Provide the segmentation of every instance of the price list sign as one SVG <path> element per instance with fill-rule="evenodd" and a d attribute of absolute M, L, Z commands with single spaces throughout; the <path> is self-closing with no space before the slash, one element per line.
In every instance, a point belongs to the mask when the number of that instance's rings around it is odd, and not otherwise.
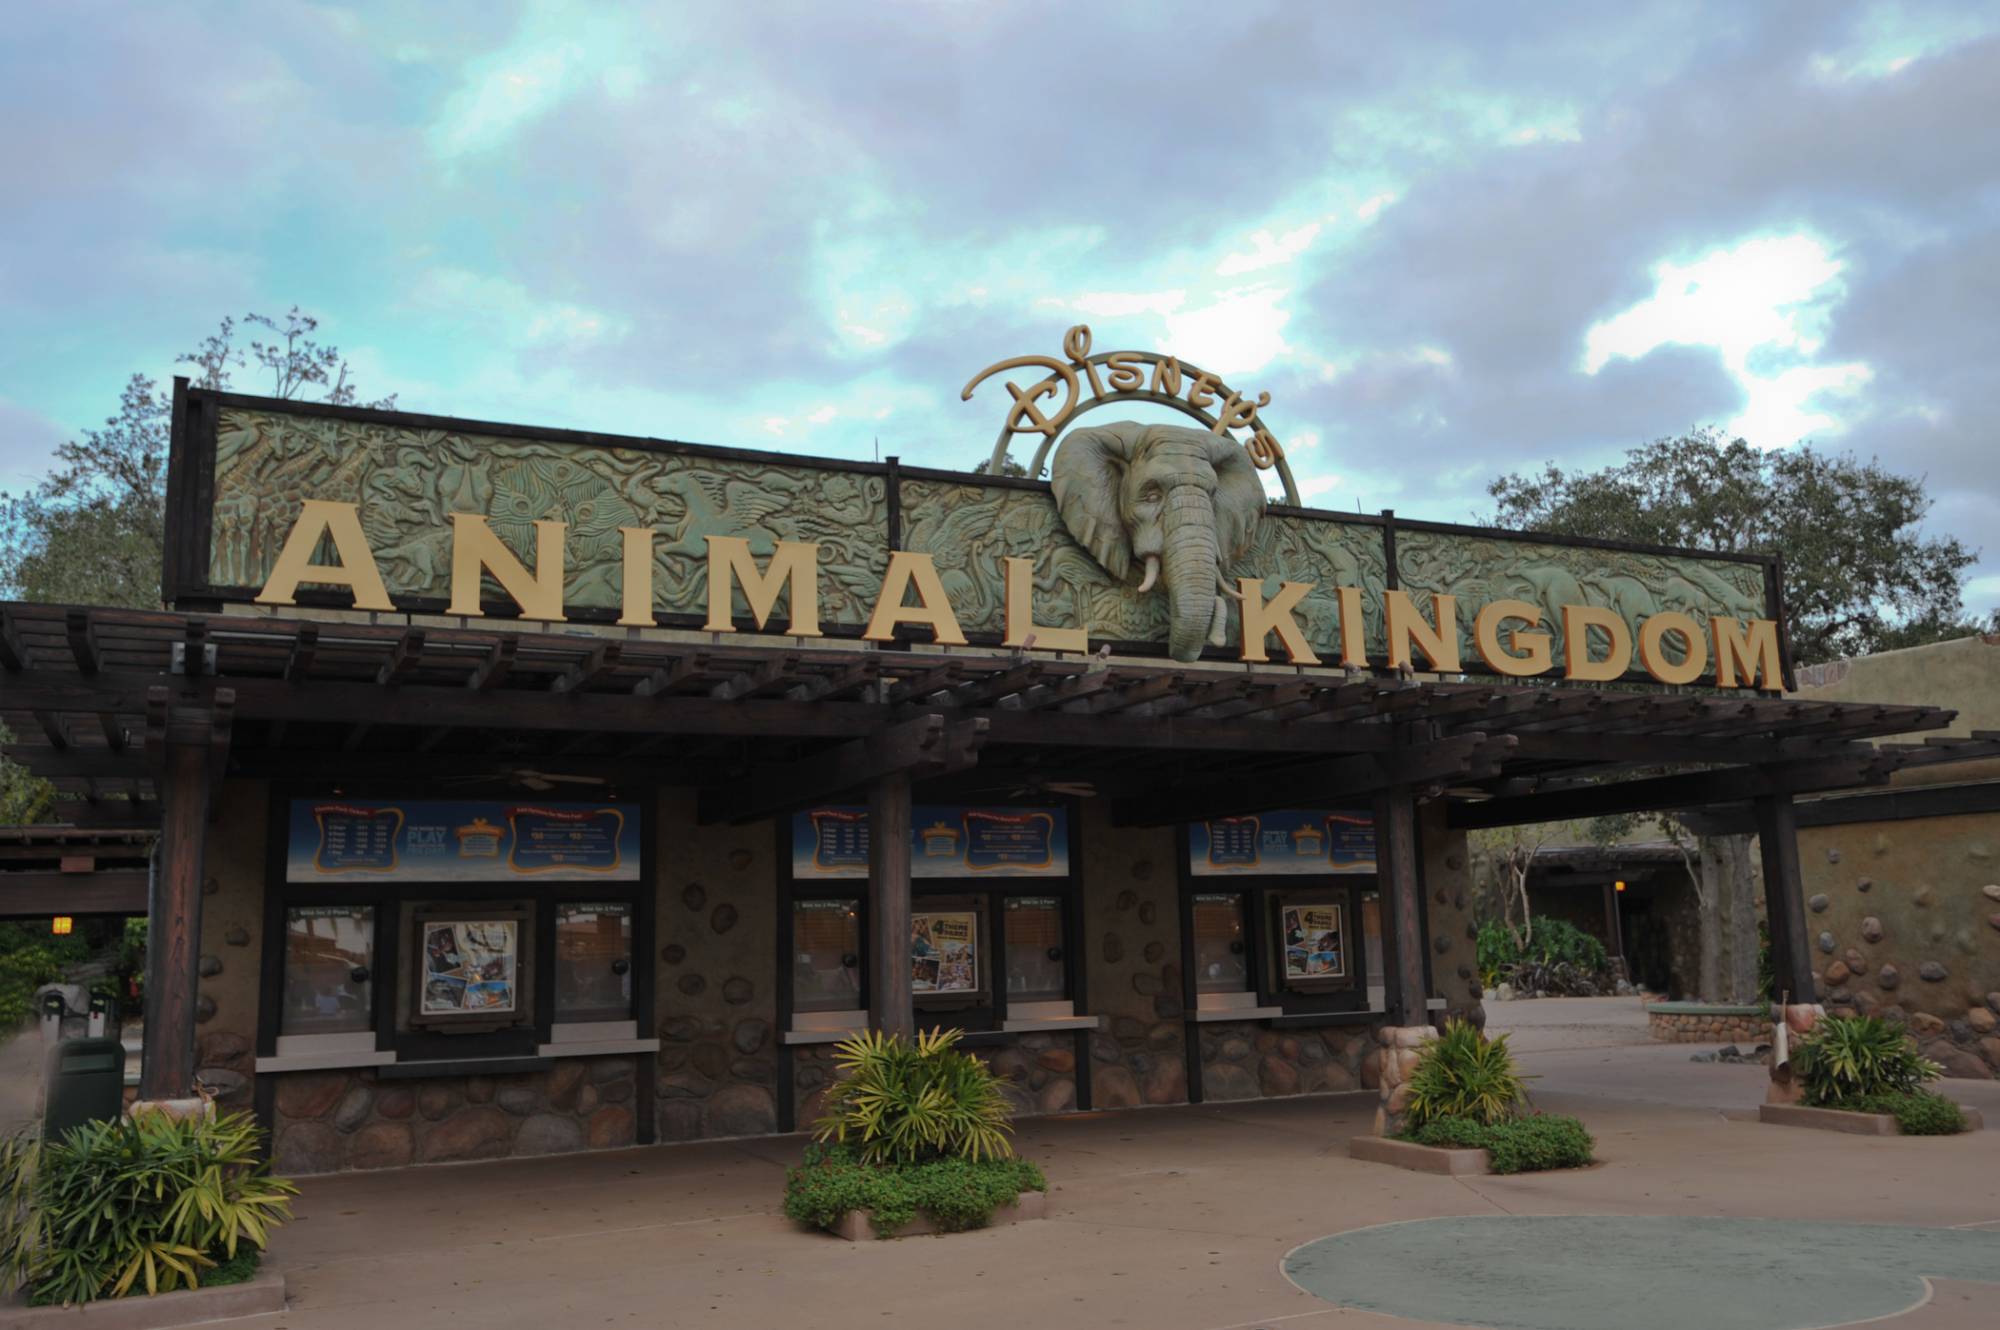
<path fill-rule="evenodd" d="M 958 878 L 978 875 L 1060 877 L 1068 875 L 1066 815 L 1062 809 L 1000 808 L 918 805 L 912 808 L 912 876 L 918 878 Z M 869 827 L 865 808 L 835 805 L 799 812 L 793 818 L 793 871 L 796 879 L 865 877 L 868 869 Z"/>
<path fill-rule="evenodd" d="M 1191 823 L 1189 830 L 1190 870 L 1196 877 L 1235 874 L 1300 875 L 1374 872 L 1375 865 L 1373 818 L 1366 813 L 1300 809 L 1278 809 L 1256 814 Z"/>
<path fill-rule="evenodd" d="M 290 812 L 285 878 L 293 883 L 363 875 L 400 881 L 436 883 L 505 882 L 535 875 L 637 881 L 640 867 L 640 823 L 635 811 L 615 805 L 555 802 L 527 805 L 488 800 L 436 801 L 292 800 Z"/>

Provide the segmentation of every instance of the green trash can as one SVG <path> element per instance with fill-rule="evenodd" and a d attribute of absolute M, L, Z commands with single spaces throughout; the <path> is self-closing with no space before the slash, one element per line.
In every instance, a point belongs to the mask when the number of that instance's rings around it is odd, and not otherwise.
<path fill-rule="evenodd" d="M 119 1039 L 108 1037 L 87 1037 L 62 1040 L 52 1050 L 48 1061 L 43 1135 L 45 1139 L 56 1139 L 69 1130 L 91 1120 L 113 1120 L 122 1114 L 126 1052 Z"/>

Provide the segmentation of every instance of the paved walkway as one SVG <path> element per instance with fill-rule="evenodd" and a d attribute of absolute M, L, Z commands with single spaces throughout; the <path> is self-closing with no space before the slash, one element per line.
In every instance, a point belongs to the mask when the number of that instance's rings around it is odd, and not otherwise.
<path fill-rule="evenodd" d="M 1345 1158 L 1345 1139 L 1367 1129 L 1373 1096 L 1355 1095 L 1028 1120 L 1020 1143 L 1053 1180 L 1051 1220 L 949 1237 L 854 1245 L 796 1229 L 777 1212 L 784 1167 L 798 1156 L 799 1138 L 664 1147 L 576 1157 L 313 1179 L 276 1252 L 293 1275 L 294 1308 L 285 1315 L 238 1323 L 246 1330 L 341 1330 L 475 1324 L 486 1330 L 606 1325 L 825 1330 L 917 1324 L 963 1330 L 1131 1326 L 1175 1330 L 1406 1330 L 1433 1323 L 1340 1306 L 1293 1285 L 1281 1268 L 1288 1252 L 1326 1236 L 1411 1220 L 1521 1216 L 1715 1216 L 1756 1221 L 1789 1278 L 1826 1280 L 1847 1319 L 1905 1306 L 1922 1275 L 1941 1275 L 1927 1304 L 1885 1323 L 1895 1330 L 1987 1330 L 2000 1321 L 2000 1285 L 1961 1279 L 1963 1265 L 1911 1266 L 1906 1234 L 1872 1267 L 1854 1254 L 1879 1239 L 1855 1232 L 1833 1247 L 1805 1221 L 2000 1232 L 2000 1131 L 1945 1139 L 1843 1137 L 1741 1121 L 1762 1095 L 1762 1069 L 1687 1063 L 1691 1047 L 1582 1044 L 1528 1053 L 1543 1104 L 1582 1115 L 1598 1137 L 1602 1166 L 1572 1173 L 1464 1179 L 1423 1176 Z M 1425 1284 L 1462 1297 L 1418 1315 L 1490 1305 L 1494 1272 L 1424 1238 L 1420 1267 Z M 1673 1290 L 1676 1325 L 1742 1325 L 1743 1283 L 1699 1278 Z M 1621 1067 L 1704 1103 L 1659 1103 L 1600 1090 Z M 1587 1290 L 1590 1262 L 1573 1260 L 1570 1242 L 1528 1242 L 1555 1258 L 1552 1276 Z M 1641 1327 L 1613 1307 L 1589 1325 Z M 1488 1322 L 1551 1329 L 1575 1322 L 1542 1318 Z M 1537 1014 L 1548 1025 L 1580 1024 L 1553 1007 Z"/>

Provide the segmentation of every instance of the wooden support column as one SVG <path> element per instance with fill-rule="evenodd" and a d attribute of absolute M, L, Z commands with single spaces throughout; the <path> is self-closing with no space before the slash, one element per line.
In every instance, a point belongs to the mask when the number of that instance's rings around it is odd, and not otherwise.
<path fill-rule="evenodd" d="M 911 912 L 911 785 L 908 771 L 896 770 L 878 776 L 868 787 L 869 841 L 869 924 L 871 931 L 869 981 L 870 1025 L 874 1030 L 911 1037 L 914 1032 L 910 948 Z"/>
<path fill-rule="evenodd" d="M 166 746 L 158 772 L 161 801 L 161 832 L 149 901 L 144 1048 L 138 1098 L 150 1101 L 188 1098 L 192 1093 L 205 849 L 211 801 L 207 746 L 175 742 Z"/>
<path fill-rule="evenodd" d="M 1424 974 L 1425 946 L 1422 918 L 1422 894 L 1417 873 L 1418 853 L 1415 801 L 1408 787 L 1395 787 L 1377 796 L 1374 803 L 1378 884 L 1386 914 L 1384 958 L 1388 1024 L 1397 1027 L 1428 1025 L 1427 990 Z"/>
<path fill-rule="evenodd" d="M 1798 851 L 1796 807 L 1790 794 L 1778 794 L 1756 798 L 1754 805 L 1762 861 L 1775 999 L 1789 1005 L 1809 1005 L 1816 1002 Z"/>

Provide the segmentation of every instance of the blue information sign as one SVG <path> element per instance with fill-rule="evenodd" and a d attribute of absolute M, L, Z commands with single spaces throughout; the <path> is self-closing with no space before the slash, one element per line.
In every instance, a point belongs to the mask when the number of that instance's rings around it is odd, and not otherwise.
<path fill-rule="evenodd" d="M 291 801 L 286 881 L 307 882 L 347 876 L 435 882 L 489 882 L 536 876 L 584 875 L 599 880 L 638 881 L 640 868 L 639 825 L 635 811 L 626 806 L 567 802 L 300 800 Z"/>
<path fill-rule="evenodd" d="M 1189 832 L 1190 870 L 1196 876 L 1239 874 L 1295 875 L 1339 873 L 1371 873 L 1375 871 L 1375 841 L 1372 817 L 1363 811 L 1284 809 L 1190 824 Z"/>
<path fill-rule="evenodd" d="M 1066 814 L 1061 808 L 1006 808 L 918 805 L 912 809 L 912 876 L 919 878 L 990 876 L 1064 877 L 1068 873 Z M 870 834 L 865 809 L 851 806 L 825 806 L 793 814 L 793 873 L 800 879 L 866 877 Z"/>

